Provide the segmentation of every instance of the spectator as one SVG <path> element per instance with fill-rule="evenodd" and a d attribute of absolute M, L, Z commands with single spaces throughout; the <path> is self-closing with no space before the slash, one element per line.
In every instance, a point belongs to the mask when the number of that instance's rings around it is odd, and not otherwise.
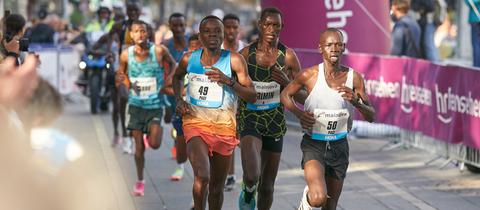
<path fill-rule="evenodd" d="M 38 76 L 36 71 L 36 67 L 38 63 L 38 59 L 33 55 L 28 55 L 25 60 L 24 64 L 16 68 L 14 58 L 8 58 L 0 63 L 0 136 L 0 140 L 15 138 L 20 138 L 22 131 L 22 127 L 18 124 L 19 120 L 15 116 L 13 110 L 16 109 L 23 109 L 32 95 L 37 86 Z"/>
<path fill-rule="evenodd" d="M 77 29 L 83 26 L 84 22 L 85 22 L 85 18 L 80 9 L 78 1 L 73 3 L 73 10 L 70 16 L 69 17 L 70 23 L 72 27 L 72 28 Z"/>
<path fill-rule="evenodd" d="M 420 50 L 423 58 L 432 61 L 439 61 L 439 57 L 438 50 L 435 46 L 434 41 L 434 34 L 438 26 L 443 23 L 445 17 L 446 11 L 446 5 L 445 0 L 412 0 L 411 3 L 412 15 L 416 20 L 419 25 L 421 30 L 420 39 Z"/>
<path fill-rule="evenodd" d="M 24 51 L 28 50 L 28 40 L 22 39 L 24 35 L 26 21 L 22 15 L 16 14 L 11 14 L 4 18 L 4 21 L 2 31 L 3 37 L 2 35 L 0 46 L 0 61 L 2 61 L 5 57 L 10 56 L 15 57 L 17 66 L 19 63 L 18 59 L 20 51 Z"/>
<path fill-rule="evenodd" d="M 250 43 L 256 41 L 258 39 L 259 31 L 257 26 L 257 22 L 254 20 L 252 20 L 251 25 L 252 25 L 252 29 L 249 32 L 247 36 L 247 42 Z"/>
<path fill-rule="evenodd" d="M 14 65 L 14 60 L 9 58 L 4 61 L 0 64 L 0 107 L 11 108 L 17 107 L 22 107 L 32 94 L 37 84 L 37 73 L 35 68 L 38 63 L 38 58 L 34 55 L 28 55 L 25 60 L 24 64 L 23 64 L 17 68 Z"/>
<path fill-rule="evenodd" d="M 470 9 L 469 16 L 469 22 L 471 25 L 471 38 L 473 54 L 473 66 L 478 67 L 480 67 L 480 0 L 465 0 L 466 4 L 468 5 Z"/>
<path fill-rule="evenodd" d="M 50 18 L 47 18 L 48 14 L 45 10 L 39 10 L 41 11 L 37 14 L 40 20 L 38 24 L 32 27 L 30 31 L 29 30 L 30 41 L 31 43 L 44 44 L 54 44 L 54 39 L 55 31 L 53 27 L 48 24 L 48 19 Z"/>
<path fill-rule="evenodd" d="M 100 37 L 109 32 L 115 23 L 113 19 L 111 19 L 111 10 L 107 7 L 101 6 L 97 11 L 97 19 L 95 19 L 88 23 L 86 27 L 85 28 L 85 33 L 86 33 L 89 45 L 92 45 L 98 41 Z"/>
<path fill-rule="evenodd" d="M 404 56 L 414 57 L 417 58 L 421 58 L 420 43 L 420 28 L 418 24 L 414 19 L 407 15 L 410 5 L 408 0 L 393 0 L 391 7 L 391 17 L 394 23 L 392 34 L 392 44 L 391 55 Z"/>

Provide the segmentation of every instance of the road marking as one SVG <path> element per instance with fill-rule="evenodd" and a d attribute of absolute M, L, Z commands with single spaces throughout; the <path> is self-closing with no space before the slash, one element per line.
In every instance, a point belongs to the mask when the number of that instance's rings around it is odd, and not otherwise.
<path fill-rule="evenodd" d="M 396 194 L 402 198 L 408 201 L 415 206 L 422 210 L 437 210 L 437 208 L 433 207 L 427 203 L 415 197 L 415 196 L 408 192 L 400 188 L 396 185 L 393 183 L 389 181 L 379 174 L 371 170 L 365 170 L 364 172 L 367 176 L 383 186 L 387 189 Z"/>
<path fill-rule="evenodd" d="M 127 186 L 127 183 L 123 174 L 119 163 L 117 160 L 108 140 L 109 139 L 104 125 L 101 120 L 99 116 L 91 116 L 97 137 L 98 141 L 100 145 L 107 169 L 113 190 L 117 203 L 117 210 L 132 210 L 136 209 L 134 203 L 133 197 L 129 194 L 130 190 Z"/>

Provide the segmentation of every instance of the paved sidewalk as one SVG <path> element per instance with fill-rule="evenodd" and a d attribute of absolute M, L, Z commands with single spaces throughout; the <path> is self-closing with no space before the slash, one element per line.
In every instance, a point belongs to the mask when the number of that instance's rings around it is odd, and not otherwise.
<path fill-rule="evenodd" d="M 387 141 L 374 139 L 350 139 L 350 165 L 338 209 L 356 210 L 411 209 L 446 209 L 480 210 L 480 177 L 467 171 L 462 172 L 452 165 L 440 170 L 441 160 L 425 167 L 425 162 L 432 158 L 431 154 L 416 149 L 387 151 L 378 151 Z M 146 188 L 144 197 L 131 197 L 131 190 L 136 177 L 133 156 L 124 154 L 117 148 L 110 147 L 111 139 L 113 135 L 110 115 L 104 114 L 94 116 L 89 114 L 87 107 L 84 103 L 66 104 L 65 113 L 57 123 L 58 127 L 78 140 L 87 152 L 82 161 L 88 162 L 84 175 L 92 179 L 87 185 L 92 193 L 85 198 L 95 199 L 104 206 L 99 209 L 152 210 L 166 209 L 173 210 L 187 210 L 191 204 L 192 171 L 189 164 L 185 165 L 186 171 L 184 179 L 178 182 L 171 182 L 169 178 L 177 163 L 171 159 L 170 149 L 173 144 L 169 132 L 171 125 L 165 125 L 164 139 L 160 150 L 146 150 L 146 168 L 145 172 Z M 281 163 L 275 188 L 275 196 L 272 210 L 297 209 L 304 186 L 303 172 L 300 168 L 301 153 L 299 146 L 302 133 L 298 130 L 290 128 L 285 138 Z M 235 154 L 237 185 L 232 192 L 225 192 L 223 209 L 229 210 L 238 209 L 237 202 L 241 174 L 240 152 L 238 147 Z"/>

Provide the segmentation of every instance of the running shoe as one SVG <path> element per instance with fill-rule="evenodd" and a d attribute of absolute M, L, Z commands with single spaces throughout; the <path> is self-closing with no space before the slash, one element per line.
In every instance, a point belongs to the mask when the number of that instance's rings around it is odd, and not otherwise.
<path fill-rule="evenodd" d="M 175 171 L 171 176 L 170 179 L 173 181 L 179 181 L 183 178 L 184 172 L 184 168 L 180 167 L 177 167 Z"/>
<path fill-rule="evenodd" d="M 128 154 L 133 154 L 132 143 L 131 138 L 129 137 L 125 137 L 124 140 L 123 148 L 121 149 L 123 149 L 123 153 Z"/>
<path fill-rule="evenodd" d="M 145 147 L 145 149 L 147 149 L 151 148 L 149 144 L 149 136 L 146 134 L 143 135 L 143 140 Z"/>
<path fill-rule="evenodd" d="M 117 134 L 115 134 L 112 141 L 112 145 L 110 146 L 115 147 L 120 143 L 121 140 L 121 137 Z"/>
<path fill-rule="evenodd" d="M 174 160 L 176 160 L 177 152 L 176 148 L 174 145 L 171 149 L 171 153 L 173 161 Z"/>
<path fill-rule="evenodd" d="M 229 176 L 226 181 L 224 189 L 226 191 L 230 191 L 234 189 L 236 181 L 234 176 Z"/>
<path fill-rule="evenodd" d="M 238 202 L 239 208 L 241 210 L 255 210 L 256 204 L 256 190 L 253 192 L 247 192 L 243 183 L 242 184 L 242 189 L 239 198 Z"/>
<path fill-rule="evenodd" d="M 134 186 L 133 191 L 134 196 L 144 196 L 144 192 L 145 182 L 143 181 L 137 181 Z"/>
<path fill-rule="evenodd" d="M 305 186 L 301 201 L 299 206 L 297 210 L 311 210 L 313 209 L 309 204 L 307 200 L 307 198 L 308 186 Z"/>

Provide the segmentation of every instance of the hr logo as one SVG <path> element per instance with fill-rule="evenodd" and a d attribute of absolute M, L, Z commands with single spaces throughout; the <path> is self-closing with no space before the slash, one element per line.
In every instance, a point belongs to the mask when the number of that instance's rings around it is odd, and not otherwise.
<path fill-rule="evenodd" d="M 401 103 L 400 107 L 404 113 L 411 113 L 413 110 L 411 103 L 414 103 L 430 106 L 432 105 L 432 94 L 431 90 L 428 89 L 421 86 L 417 86 L 413 84 L 408 84 L 405 76 L 402 77 L 401 98 Z"/>
<path fill-rule="evenodd" d="M 442 93 L 439 89 L 437 83 L 435 86 L 436 101 L 437 113 L 437 118 L 442 122 L 446 124 L 450 123 L 454 119 L 448 112 L 449 111 L 456 113 L 465 114 L 469 115 L 473 117 L 480 117 L 480 102 L 477 98 L 472 98 L 472 92 L 468 91 L 468 96 L 454 94 L 451 87 L 448 87 L 446 92 Z"/>
<path fill-rule="evenodd" d="M 345 43 L 349 42 L 348 41 L 348 34 L 343 30 L 341 28 L 345 27 L 347 23 L 347 18 L 353 16 L 353 12 L 350 10 L 340 10 L 344 7 L 345 1 L 346 0 L 326 0 L 324 1 L 327 12 L 326 11 L 326 16 L 328 20 L 327 25 L 328 28 L 337 28 L 341 30 L 342 32 L 343 38 Z"/>

